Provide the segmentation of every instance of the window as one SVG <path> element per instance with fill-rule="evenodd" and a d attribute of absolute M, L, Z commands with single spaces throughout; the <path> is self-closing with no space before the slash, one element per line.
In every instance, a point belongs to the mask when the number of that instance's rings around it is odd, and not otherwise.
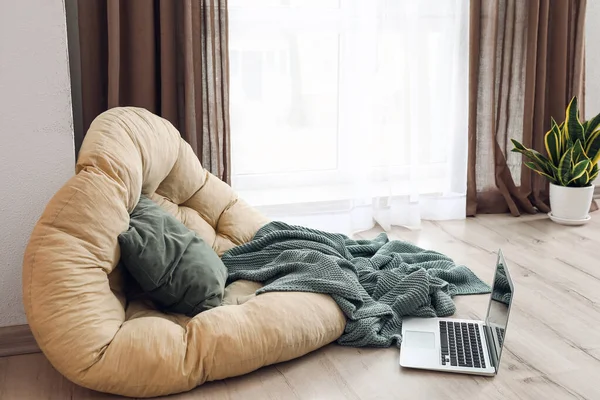
<path fill-rule="evenodd" d="M 230 36 L 230 105 L 232 140 L 233 187 L 254 206 L 275 207 L 292 213 L 292 206 L 302 204 L 302 210 L 322 210 L 323 204 L 339 204 L 342 210 L 359 204 L 373 209 L 390 207 L 393 202 L 411 204 L 423 196 L 452 197 L 463 204 L 466 183 L 467 55 L 467 1 L 435 0 L 229 0 Z"/>

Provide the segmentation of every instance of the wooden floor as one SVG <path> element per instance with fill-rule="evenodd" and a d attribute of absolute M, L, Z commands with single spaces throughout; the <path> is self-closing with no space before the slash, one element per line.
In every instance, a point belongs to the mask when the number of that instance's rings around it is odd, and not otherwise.
<path fill-rule="evenodd" d="M 463 221 L 425 222 L 421 231 L 395 230 L 389 235 L 393 238 L 412 241 L 423 247 L 440 251 L 467 265 L 486 281 L 490 281 L 499 247 L 504 251 L 515 285 L 515 296 L 499 374 L 492 378 L 401 369 L 398 364 L 399 349 L 356 349 L 331 345 L 297 360 L 265 368 L 245 376 L 204 385 L 191 392 L 169 397 L 169 399 L 383 399 L 457 399 L 466 400 L 501 399 L 600 399 L 600 214 L 595 213 L 591 222 L 584 227 L 565 227 L 554 224 L 543 215 L 514 218 L 506 216 L 483 216 Z M 0 358 L 0 400 L 25 399 L 112 399 L 117 397 L 94 392 L 75 386 L 59 375 L 40 353 L 23 356 Z M 457 297 L 457 316 L 479 318 L 485 315 L 488 298 L 484 296 Z M 374 230 L 361 235 L 369 238 L 376 234 Z"/>

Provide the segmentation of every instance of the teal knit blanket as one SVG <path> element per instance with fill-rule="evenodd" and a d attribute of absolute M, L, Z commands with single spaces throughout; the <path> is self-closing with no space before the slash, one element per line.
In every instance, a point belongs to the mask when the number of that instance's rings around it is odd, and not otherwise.
<path fill-rule="evenodd" d="M 456 311 L 452 296 L 459 295 L 490 293 L 490 288 L 465 266 L 455 264 L 450 258 L 437 252 L 422 249 L 410 243 L 396 240 L 390 241 L 386 234 L 382 233 L 372 240 L 354 240 L 342 234 L 329 233 L 279 222 L 271 222 L 258 231 L 252 241 L 227 251 L 221 258 L 228 269 L 228 283 L 242 279 L 265 283 L 257 294 L 278 291 L 299 291 L 329 294 L 348 318 L 344 333 L 338 340 L 338 344 L 359 347 L 388 347 L 394 344 L 400 346 L 402 319 L 407 316 L 430 317 L 451 315 Z"/>

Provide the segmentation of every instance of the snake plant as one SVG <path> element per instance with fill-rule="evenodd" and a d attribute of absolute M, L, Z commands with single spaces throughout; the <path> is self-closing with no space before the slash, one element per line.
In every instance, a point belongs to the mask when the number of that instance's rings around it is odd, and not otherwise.
<path fill-rule="evenodd" d="M 565 121 L 559 125 L 553 118 L 551 122 L 551 129 L 545 134 L 544 141 L 548 157 L 533 149 L 527 148 L 516 140 L 511 139 L 514 147 L 511 151 L 521 153 L 530 160 L 524 163 L 528 167 L 537 173 L 545 177 L 552 183 L 559 186 L 578 187 L 589 186 L 599 174 L 598 163 L 600 159 L 600 114 L 588 121 L 580 122 L 577 97 L 573 97 L 566 110 Z"/>

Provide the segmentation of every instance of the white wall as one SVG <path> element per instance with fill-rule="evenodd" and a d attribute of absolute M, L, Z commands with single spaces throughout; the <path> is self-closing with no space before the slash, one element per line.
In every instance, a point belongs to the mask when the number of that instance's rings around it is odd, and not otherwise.
<path fill-rule="evenodd" d="M 21 273 L 23 253 L 32 229 L 49 199 L 74 172 L 74 154 L 73 133 L 64 5 L 63 0 L 1 0 L 0 8 L 0 327 L 26 323 L 21 298 Z"/>
<path fill-rule="evenodd" d="M 591 118 L 600 112 L 600 24 L 596 23 L 600 20 L 600 1 L 587 1 L 586 22 L 586 83 L 585 92 L 586 90 L 585 103 L 586 119 Z"/>
<path fill-rule="evenodd" d="M 586 71 L 585 104 L 585 119 L 591 118 L 600 112 L 600 24 L 596 23 L 600 20 L 600 0 L 587 1 L 586 20 Z M 597 191 L 600 184 L 600 176 L 595 182 Z"/>

